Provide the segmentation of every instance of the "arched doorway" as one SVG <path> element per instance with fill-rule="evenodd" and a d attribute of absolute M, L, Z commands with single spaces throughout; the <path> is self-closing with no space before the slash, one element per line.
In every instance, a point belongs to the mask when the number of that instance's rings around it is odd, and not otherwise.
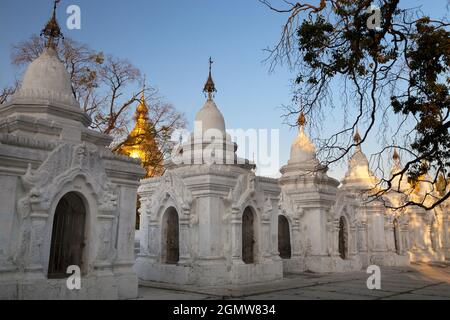
<path fill-rule="evenodd" d="M 340 256 L 343 260 L 347 258 L 348 246 L 348 238 L 347 223 L 344 217 L 342 216 L 341 215 L 339 222 L 338 248 Z"/>
<path fill-rule="evenodd" d="M 247 207 L 244 211 L 242 221 L 242 259 L 245 264 L 251 264 L 255 263 L 256 246 L 255 227 L 255 216 L 251 208 Z"/>
<path fill-rule="evenodd" d="M 175 208 L 171 207 L 166 210 L 163 218 L 162 253 L 162 262 L 166 264 L 177 264 L 179 260 L 179 221 L 178 214 Z"/>
<path fill-rule="evenodd" d="M 82 269 L 83 261 L 83 254 L 85 231 L 86 210 L 83 199 L 76 193 L 72 192 L 65 195 L 59 202 L 54 215 L 51 244 L 48 272 L 48 278 L 65 278 L 68 266 L 75 265 Z"/>
<path fill-rule="evenodd" d="M 394 240 L 395 250 L 397 254 L 400 254 L 400 245 L 399 241 L 400 237 L 399 236 L 399 227 L 397 219 L 394 219 L 393 222 L 393 230 Z"/>
<path fill-rule="evenodd" d="M 282 215 L 278 215 L 278 246 L 280 257 L 283 259 L 290 259 L 291 257 L 291 253 L 290 232 L 289 223 L 286 217 Z"/>

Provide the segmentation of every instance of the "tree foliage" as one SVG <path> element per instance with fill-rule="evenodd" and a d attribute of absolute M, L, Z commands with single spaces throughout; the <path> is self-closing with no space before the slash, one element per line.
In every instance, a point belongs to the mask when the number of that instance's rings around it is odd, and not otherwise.
<path fill-rule="evenodd" d="M 301 111 L 312 117 L 320 118 L 320 114 L 332 107 L 336 94 L 344 98 L 343 109 L 349 122 L 340 130 L 320 143 L 319 149 L 324 163 L 328 165 L 343 159 L 353 147 L 365 142 L 377 124 L 390 126 L 393 133 L 386 141 L 392 141 L 376 155 L 380 157 L 393 152 L 394 148 L 400 149 L 406 161 L 401 170 L 392 176 L 384 174 L 384 170 L 377 167 L 383 176 L 378 187 L 378 197 L 393 189 L 400 192 L 400 185 L 393 185 L 394 178 L 407 179 L 414 183 L 430 183 L 430 190 L 420 201 L 410 201 L 404 205 L 415 205 L 428 209 L 432 209 L 450 197 L 450 190 L 446 181 L 450 178 L 450 102 L 449 98 L 450 38 L 449 23 L 442 19 L 433 19 L 424 15 L 418 8 L 402 8 L 397 0 L 381 0 L 377 1 L 323 0 L 312 3 L 293 3 L 283 0 L 280 9 L 267 0 L 259 0 L 275 12 L 288 15 L 280 40 L 270 52 L 272 67 L 285 62 L 297 72 L 295 97 L 301 100 L 303 110 L 288 106 L 286 116 L 294 115 Z M 373 13 L 373 4 L 379 8 L 381 20 L 377 28 L 370 28 L 368 22 Z M 360 141 L 354 142 L 350 138 L 358 128 L 364 128 Z M 439 188 L 447 191 L 438 193 L 435 186 L 440 176 L 445 185 Z M 348 104 L 356 105 L 355 114 L 348 113 Z M 401 120 L 396 124 L 392 119 L 393 115 Z"/>

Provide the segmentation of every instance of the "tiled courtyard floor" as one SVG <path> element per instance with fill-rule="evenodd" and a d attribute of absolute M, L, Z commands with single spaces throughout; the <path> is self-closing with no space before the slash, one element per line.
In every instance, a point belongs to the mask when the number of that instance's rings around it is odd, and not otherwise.
<path fill-rule="evenodd" d="M 389 267 L 381 268 L 381 290 L 368 290 L 366 282 L 370 275 L 363 271 L 338 274 L 317 274 L 307 273 L 287 275 L 285 279 L 279 281 L 268 283 L 225 288 L 211 287 L 202 288 L 193 286 L 183 287 L 170 286 L 153 283 L 148 283 L 149 287 L 141 286 L 139 290 L 140 299 L 147 300 L 195 300 L 212 299 L 273 300 L 310 300 L 323 299 L 332 300 L 336 299 L 341 300 L 345 299 L 358 300 L 383 299 L 417 299 L 421 300 L 428 299 L 450 300 L 450 264 L 415 264 L 410 267 Z"/>

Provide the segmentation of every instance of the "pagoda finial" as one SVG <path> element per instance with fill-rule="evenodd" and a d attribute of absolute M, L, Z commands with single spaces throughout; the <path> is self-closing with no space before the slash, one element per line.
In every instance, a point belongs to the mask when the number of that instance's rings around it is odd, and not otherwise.
<path fill-rule="evenodd" d="M 306 119 L 305 115 L 303 111 L 302 110 L 297 121 L 298 126 L 303 127 L 304 127 L 306 123 Z"/>
<path fill-rule="evenodd" d="M 361 143 L 361 139 L 362 140 L 360 135 L 359 132 L 358 128 L 356 128 L 356 132 L 353 139 L 355 143 L 355 144 L 359 145 Z"/>
<path fill-rule="evenodd" d="M 51 48 L 56 49 L 57 45 L 58 45 L 59 39 L 64 39 L 64 37 L 61 31 L 61 29 L 57 21 L 56 17 L 56 13 L 57 5 L 59 4 L 60 0 L 54 0 L 54 4 L 52 17 L 50 19 L 47 23 L 44 29 L 42 30 L 40 35 L 47 39 L 46 46 L 47 48 Z"/>
<path fill-rule="evenodd" d="M 143 84 L 142 97 L 141 101 L 145 103 L 145 98 L 146 82 L 146 75 L 144 75 Z"/>
<path fill-rule="evenodd" d="M 400 159 L 397 149 L 398 148 L 394 148 L 393 159 L 395 161 L 399 161 Z"/>
<path fill-rule="evenodd" d="M 143 86 L 141 95 L 141 99 L 139 105 L 136 110 L 136 118 L 139 119 L 139 118 L 143 119 L 147 119 L 148 117 L 148 108 L 146 104 L 145 94 L 146 86 L 146 75 L 144 75 Z"/>
<path fill-rule="evenodd" d="M 212 65 L 214 62 L 210 56 L 209 61 L 209 76 L 206 83 L 205 84 L 203 92 L 206 93 L 207 93 L 209 101 L 210 100 L 212 100 L 214 93 L 217 92 L 212 76 Z"/>

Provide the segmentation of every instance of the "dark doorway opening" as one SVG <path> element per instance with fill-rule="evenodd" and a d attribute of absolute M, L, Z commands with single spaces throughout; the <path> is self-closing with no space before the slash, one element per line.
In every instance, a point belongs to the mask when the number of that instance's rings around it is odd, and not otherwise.
<path fill-rule="evenodd" d="M 179 261 L 179 221 L 178 214 L 175 208 L 171 207 L 172 208 L 167 209 L 164 218 L 164 229 L 163 239 L 165 246 L 165 250 L 163 259 L 163 263 L 168 264 L 177 264 Z"/>
<path fill-rule="evenodd" d="M 278 246 L 280 257 L 283 259 L 290 259 L 291 257 L 291 252 L 290 231 L 288 219 L 284 216 L 280 215 L 278 218 Z"/>
<path fill-rule="evenodd" d="M 253 211 L 248 207 L 244 211 L 242 221 L 242 256 L 243 262 L 247 264 L 251 264 L 255 263 L 255 255 L 256 251 L 255 248 L 256 244 L 255 233 L 255 219 Z"/>
<path fill-rule="evenodd" d="M 394 240 L 395 250 L 397 254 L 400 254 L 400 250 L 399 235 L 399 227 L 398 222 L 395 218 L 393 221 L 393 226 Z"/>
<path fill-rule="evenodd" d="M 342 216 L 339 221 L 339 248 L 340 257 L 343 259 L 347 259 L 348 245 L 348 239 L 347 224 L 345 218 Z"/>
<path fill-rule="evenodd" d="M 85 231 L 86 210 L 83 199 L 75 193 L 72 192 L 65 195 L 59 202 L 56 208 L 53 223 L 51 246 L 48 273 L 48 278 L 63 278 L 67 277 L 67 268 L 72 265 L 76 265 L 82 269 L 83 261 L 83 255 Z"/>

